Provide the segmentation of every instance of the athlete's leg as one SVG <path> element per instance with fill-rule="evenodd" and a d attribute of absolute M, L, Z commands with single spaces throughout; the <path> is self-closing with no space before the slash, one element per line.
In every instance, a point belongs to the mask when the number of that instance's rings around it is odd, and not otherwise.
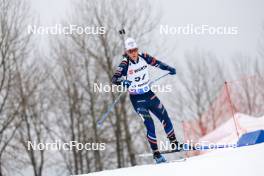
<path fill-rule="evenodd" d="M 147 134 L 146 136 L 151 148 L 153 151 L 154 152 L 158 150 L 157 140 L 156 136 L 154 123 L 152 117 L 151 117 L 148 109 L 147 106 L 148 103 L 147 100 L 139 100 L 135 98 L 131 97 L 130 97 L 132 104 L 134 108 L 137 113 L 142 119 L 146 128 L 147 132 Z"/>
<path fill-rule="evenodd" d="M 146 127 L 147 131 L 147 139 L 149 143 L 152 150 L 154 151 L 158 150 L 157 140 L 155 130 L 155 126 L 152 118 L 150 114 L 147 109 L 141 108 L 140 107 L 137 111 L 137 112 L 142 119 L 143 119 L 145 127 Z"/>
<path fill-rule="evenodd" d="M 169 140 L 172 142 L 176 141 L 176 138 L 174 130 L 173 125 L 170 118 L 169 117 L 167 111 L 156 95 L 153 95 L 151 98 L 151 107 L 149 107 L 150 111 L 159 119 L 163 126 Z"/>
<path fill-rule="evenodd" d="M 166 160 L 160 153 L 158 149 L 157 141 L 155 132 L 155 128 L 153 120 L 150 115 L 149 111 L 148 110 L 143 108 L 138 108 L 137 111 L 139 115 L 144 121 L 144 123 L 147 129 L 147 138 L 149 142 L 151 148 L 153 152 L 153 159 L 158 163 L 166 162 Z"/>

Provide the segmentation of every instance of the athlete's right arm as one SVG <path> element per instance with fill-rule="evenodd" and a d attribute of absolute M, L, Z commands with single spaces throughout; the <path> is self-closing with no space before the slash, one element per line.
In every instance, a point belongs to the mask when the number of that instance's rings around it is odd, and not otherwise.
<path fill-rule="evenodd" d="M 118 85 L 120 85 L 121 84 L 123 80 L 122 76 L 126 76 L 127 74 L 128 64 L 128 60 L 125 58 L 124 58 L 117 68 L 112 78 L 112 83 Z"/>

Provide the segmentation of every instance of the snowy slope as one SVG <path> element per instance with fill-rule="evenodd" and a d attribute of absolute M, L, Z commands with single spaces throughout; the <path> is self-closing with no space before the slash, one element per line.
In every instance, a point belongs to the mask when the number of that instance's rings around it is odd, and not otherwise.
<path fill-rule="evenodd" d="M 156 165 L 148 165 L 138 166 L 113 170 L 105 171 L 83 175 L 84 176 L 175 176 L 227 176 L 264 176 L 263 158 L 264 156 L 264 144 L 260 144 L 251 146 L 236 148 L 219 149 L 215 151 L 202 155 L 187 159 L 187 161 L 183 162 L 178 162 L 168 163 Z"/>

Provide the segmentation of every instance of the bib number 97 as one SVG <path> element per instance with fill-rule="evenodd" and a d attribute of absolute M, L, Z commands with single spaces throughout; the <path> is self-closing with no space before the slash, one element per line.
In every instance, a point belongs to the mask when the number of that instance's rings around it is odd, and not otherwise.
<path fill-rule="evenodd" d="M 138 82 L 145 79 L 145 75 L 147 74 L 142 75 L 144 76 L 139 76 L 134 78 L 135 81 Z"/>

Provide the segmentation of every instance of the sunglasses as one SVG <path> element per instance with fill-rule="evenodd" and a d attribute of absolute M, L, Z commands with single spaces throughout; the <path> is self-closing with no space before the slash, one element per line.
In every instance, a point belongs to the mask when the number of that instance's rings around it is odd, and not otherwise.
<path fill-rule="evenodd" d="M 132 49 L 128 50 L 128 53 L 131 54 L 135 52 L 138 52 L 138 48 L 134 48 L 136 49 Z"/>

